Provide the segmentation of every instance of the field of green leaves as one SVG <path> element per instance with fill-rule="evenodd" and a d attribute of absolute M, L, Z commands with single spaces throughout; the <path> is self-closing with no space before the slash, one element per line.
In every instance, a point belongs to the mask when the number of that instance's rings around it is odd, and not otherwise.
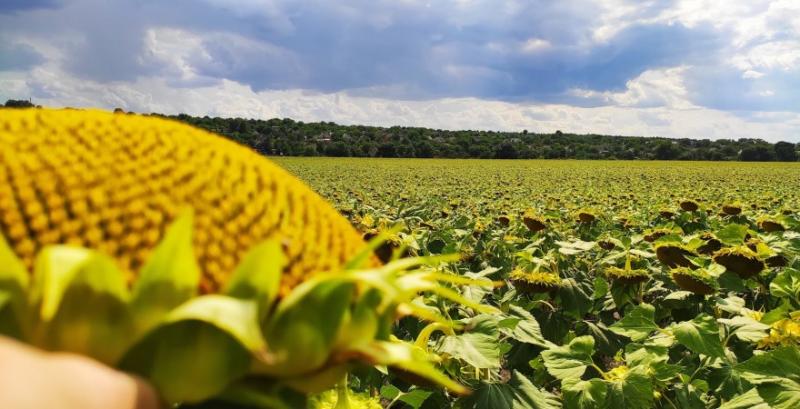
<path fill-rule="evenodd" d="M 494 290 L 468 285 L 453 286 L 464 298 L 498 307 L 500 314 L 484 314 L 427 294 L 426 305 L 439 305 L 436 312 L 459 324 L 455 330 L 409 318 L 399 320 L 394 333 L 440 356 L 440 368 L 473 390 L 471 395 L 459 397 L 433 387 L 412 386 L 414 379 L 401 372 L 366 370 L 351 375 L 349 386 L 394 408 L 713 408 L 800 408 L 800 215 L 800 164 L 748 164 L 738 163 L 336 159 L 274 158 L 335 204 L 369 238 L 380 232 L 391 232 L 390 240 L 375 252 L 385 260 L 404 255 L 461 254 L 460 260 L 441 268 L 473 279 L 488 278 L 496 283 Z"/>

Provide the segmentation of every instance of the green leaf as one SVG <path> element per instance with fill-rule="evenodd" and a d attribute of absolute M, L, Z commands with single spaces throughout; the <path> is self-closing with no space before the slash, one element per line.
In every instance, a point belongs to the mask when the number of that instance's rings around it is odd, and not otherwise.
<path fill-rule="evenodd" d="M 668 308 L 674 309 L 678 309 L 685 308 L 687 304 L 693 296 L 694 294 L 688 291 L 673 291 L 666 295 L 660 300 L 660 304 Z"/>
<path fill-rule="evenodd" d="M 740 340 L 753 343 L 756 343 L 766 336 L 770 326 L 759 322 L 752 318 L 743 316 L 737 316 L 730 319 L 718 319 L 718 322 L 722 323 L 730 327 L 731 333 L 737 336 Z"/>
<path fill-rule="evenodd" d="M 110 257 L 89 251 L 58 246 L 44 251 L 40 254 L 48 259 L 45 265 L 51 267 L 60 260 L 83 260 L 69 266 L 62 274 L 57 274 L 58 266 L 40 272 L 43 283 L 42 318 L 37 334 L 41 334 L 42 338 L 36 340 L 39 345 L 47 349 L 73 352 L 87 355 L 107 364 L 113 364 L 117 362 L 133 340 L 133 323 L 127 304 L 129 297 L 124 274 Z"/>
<path fill-rule="evenodd" d="M 459 401 L 461 409 L 514 409 L 514 390 L 510 385 L 501 383 L 484 383 L 469 396 Z"/>
<path fill-rule="evenodd" d="M 430 396 L 432 392 L 421 389 L 415 389 L 403 394 L 399 397 L 399 401 L 403 402 L 409 406 L 414 409 L 419 409 Z"/>
<path fill-rule="evenodd" d="M 561 407 L 556 396 L 551 393 L 538 388 L 527 378 L 519 372 L 514 371 L 510 382 L 513 387 L 515 392 L 514 409 L 556 409 Z"/>
<path fill-rule="evenodd" d="M 346 349 L 354 345 L 370 342 L 377 337 L 381 324 L 381 318 L 377 315 L 376 311 L 382 301 L 382 295 L 378 289 L 372 289 L 364 293 L 360 297 L 347 313 L 341 325 L 339 333 L 337 337 L 335 349 Z"/>
<path fill-rule="evenodd" d="M 262 361 L 258 368 L 259 373 L 276 376 L 298 376 L 321 367 L 329 358 L 331 351 L 337 340 L 342 324 L 346 319 L 355 289 L 354 284 L 346 280 L 331 279 L 322 281 L 304 282 L 279 303 L 264 331 L 264 335 L 270 350 L 270 358 Z"/>
<path fill-rule="evenodd" d="M 556 243 L 559 247 L 559 252 L 565 255 L 573 255 L 585 252 L 590 250 L 596 246 L 596 242 L 590 241 L 575 240 L 571 242 L 561 241 L 557 241 Z"/>
<path fill-rule="evenodd" d="M 92 252 L 86 249 L 64 246 L 52 246 L 44 249 L 38 254 L 35 263 L 34 274 L 35 278 L 32 287 L 32 303 L 37 306 L 39 320 L 48 321 L 54 317 L 59 307 L 64 294 L 67 288 L 81 267 L 92 258 Z"/>
<path fill-rule="evenodd" d="M 618 334 L 629 337 L 636 342 L 641 341 L 647 338 L 651 332 L 659 329 L 658 325 L 654 322 L 655 309 L 651 304 L 642 303 L 626 314 L 621 320 L 609 327 L 610 330 Z"/>
<path fill-rule="evenodd" d="M 552 348 L 541 353 L 543 358 L 548 372 L 555 377 L 562 380 L 577 380 L 583 375 L 587 367 L 593 364 L 592 357 L 594 350 L 594 339 L 590 336 L 582 336 L 574 339 L 567 345 Z"/>
<path fill-rule="evenodd" d="M 794 345 L 790 347 L 783 347 L 756 355 L 735 367 L 747 380 L 755 384 L 759 384 L 768 382 L 772 382 L 786 378 L 800 381 L 800 349 Z"/>
<path fill-rule="evenodd" d="M 558 295 L 561 300 L 564 312 L 571 317 L 580 320 L 592 308 L 593 304 L 592 298 L 588 295 L 577 281 L 574 278 L 562 279 L 562 284 L 558 291 Z"/>
<path fill-rule="evenodd" d="M 259 318 L 263 318 L 269 311 L 278 295 L 282 274 L 287 261 L 279 242 L 275 241 L 267 241 L 252 248 L 239 264 L 222 292 L 236 298 L 257 300 L 259 308 Z"/>
<path fill-rule="evenodd" d="M 20 259 L 15 254 L 4 238 L 0 233 L 0 291 L 5 291 L 8 295 L 8 300 L 13 306 L 15 315 L 17 320 L 24 320 L 23 317 L 27 304 L 26 294 L 29 284 L 29 273 Z"/>
<path fill-rule="evenodd" d="M 753 388 L 742 394 L 735 397 L 729 401 L 722 404 L 718 409 L 770 409 L 770 406 L 766 404 L 759 394 L 757 389 Z"/>
<path fill-rule="evenodd" d="M 380 392 L 381 397 L 390 400 L 394 399 L 403 392 L 398 388 L 391 384 L 386 384 L 381 387 Z"/>
<path fill-rule="evenodd" d="M 607 295 L 609 291 L 609 287 L 608 283 L 604 278 L 600 277 L 595 277 L 592 297 L 595 301 L 603 298 Z"/>
<path fill-rule="evenodd" d="M 759 394 L 769 406 L 775 409 L 795 409 L 800 407 L 800 383 L 788 380 L 780 380 L 779 382 L 764 384 L 757 387 Z"/>
<path fill-rule="evenodd" d="M 689 384 L 681 383 L 674 385 L 674 392 L 677 405 L 682 409 L 705 409 L 707 406 L 704 401 L 704 397 L 705 393 L 694 384 L 699 381 L 697 380 Z"/>
<path fill-rule="evenodd" d="M 468 389 L 449 378 L 434 367 L 431 361 L 431 356 L 424 350 L 411 344 L 404 342 L 375 341 L 366 345 L 358 345 L 350 352 L 359 356 L 365 361 L 375 366 L 388 366 L 398 370 L 410 373 L 442 386 L 456 393 L 461 394 L 467 393 Z"/>
<path fill-rule="evenodd" d="M 225 408 L 236 409 L 253 408 L 286 409 L 307 408 L 309 403 L 306 394 L 295 390 L 283 384 L 261 379 L 245 379 L 228 386 L 223 392 L 215 396 L 213 400 L 206 401 L 199 405 L 180 405 L 179 408 L 206 409 L 220 409 Z"/>
<path fill-rule="evenodd" d="M 211 294 L 195 298 L 181 305 L 169 313 L 165 318 L 163 326 L 191 320 L 204 322 L 213 326 L 235 339 L 243 346 L 254 353 L 263 353 L 266 348 L 266 344 L 260 330 L 256 304 L 254 300 L 242 300 L 222 295 Z"/>
<path fill-rule="evenodd" d="M 11 307 L 11 295 L 6 291 L 0 290 L 0 335 L 4 335 L 16 339 L 20 339 L 22 336 L 22 332 L 20 328 L 20 324 L 18 319 Z"/>
<path fill-rule="evenodd" d="M 143 333 L 157 324 L 168 312 L 196 295 L 200 277 L 200 270 L 194 255 L 192 240 L 192 212 L 188 211 L 181 214 L 167 230 L 164 237 L 143 267 L 133 287 L 133 294 L 131 303 L 139 331 Z"/>
<path fill-rule="evenodd" d="M 789 347 L 783 347 L 754 356 L 748 360 L 736 366 L 735 370 L 742 374 L 744 378 L 753 384 L 757 385 L 758 393 L 765 402 L 774 408 L 781 409 L 797 408 L 800 404 L 800 349 L 794 345 Z"/>
<path fill-rule="evenodd" d="M 787 299 L 783 301 L 783 302 L 776 307 L 768 311 L 762 316 L 760 321 L 761 323 L 770 325 L 785 318 L 789 318 L 791 313 L 794 309 Z"/>
<path fill-rule="evenodd" d="M 626 346 L 625 351 L 625 359 L 629 367 L 640 367 L 649 368 L 650 378 L 661 385 L 667 385 L 680 371 L 680 367 L 669 363 L 668 347 L 650 344 L 641 344 L 631 343 Z"/>
<path fill-rule="evenodd" d="M 717 358 L 724 358 L 725 355 L 719 334 L 718 324 L 714 318 L 703 313 L 692 320 L 678 323 L 673 328 L 673 333 L 678 342 L 694 352 Z"/>
<path fill-rule="evenodd" d="M 503 334 L 520 342 L 541 346 L 547 348 L 554 345 L 546 340 L 542 334 L 540 325 L 533 315 L 523 308 L 512 304 L 509 308 L 512 318 L 507 319 L 513 324 L 509 327 L 501 327 L 500 329 Z"/>
<path fill-rule="evenodd" d="M 650 380 L 646 373 L 646 369 L 641 367 L 632 368 L 623 379 L 606 382 L 609 384 L 605 407 L 616 409 L 629 409 L 648 408 L 653 406 L 653 388 Z"/>
<path fill-rule="evenodd" d="M 203 401 L 221 393 L 234 382 L 244 376 L 250 368 L 251 354 L 239 341 L 228 333 L 205 321 L 184 320 L 161 326 L 152 331 L 126 354 L 119 367 L 123 370 L 140 375 L 152 383 L 167 402 L 174 403 L 184 402 L 190 403 Z"/>
<path fill-rule="evenodd" d="M 581 380 L 572 384 L 565 385 L 563 392 L 564 396 L 564 409 L 593 409 L 605 407 L 606 398 L 608 390 L 606 383 L 602 379 L 594 378 L 586 381 Z"/>
<path fill-rule="evenodd" d="M 747 234 L 748 226 L 742 225 L 732 223 L 727 225 L 722 229 L 716 233 L 717 238 L 723 243 L 729 246 L 734 246 L 741 245 L 744 241 Z"/>
<path fill-rule="evenodd" d="M 788 268 L 779 272 L 769 286 L 771 295 L 776 297 L 788 299 L 796 306 L 800 306 L 800 270 Z"/>
<path fill-rule="evenodd" d="M 463 361 L 475 368 L 486 369 L 494 369 L 499 368 L 501 355 L 499 347 L 497 334 L 498 333 L 496 318 L 488 315 L 479 315 L 468 322 L 467 327 L 469 331 L 459 335 L 443 337 L 438 349 L 439 353 L 446 354 Z"/>
<path fill-rule="evenodd" d="M 739 315 L 745 306 L 745 300 L 737 296 L 730 296 L 723 299 L 721 298 L 717 299 L 716 302 L 717 307 L 722 310 L 729 313 Z"/>
<path fill-rule="evenodd" d="M 562 407 L 555 395 L 534 386 L 522 373 L 514 371 L 509 383 L 484 383 L 468 397 L 459 401 L 461 408 L 466 409 L 557 409 Z"/>

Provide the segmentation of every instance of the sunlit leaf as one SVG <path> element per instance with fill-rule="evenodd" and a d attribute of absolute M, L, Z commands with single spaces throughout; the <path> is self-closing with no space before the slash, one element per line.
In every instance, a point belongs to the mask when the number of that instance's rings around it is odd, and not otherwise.
<path fill-rule="evenodd" d="M 716 321 L 713 317 L 706 315 L 701 315 L 692 320 L 678 323 L 674 326 L 673 332 L 678 342 L 694 352 L 717 358 L 724 358 L 725 355 L 720 338 L 718 325 Z"/>

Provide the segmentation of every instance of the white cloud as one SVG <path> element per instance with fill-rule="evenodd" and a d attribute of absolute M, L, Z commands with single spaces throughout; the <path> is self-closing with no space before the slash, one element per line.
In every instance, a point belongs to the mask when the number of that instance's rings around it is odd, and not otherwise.
<path fill-rule="evenodd" d="M 520 49 L 525 53 L 534 53 L 549 49 L 553 46 L 549 41 L 539 38 L 531 38 L 522 43 Z"/>
<path fill-rule="evenodd" d="M 792 40 L 788 41 L 774 41 L 761 44 L 738 53 L 731 58 L 731 63 L 736 67 L 746 72 L 757 69 L 791 71 L 800 69 L 800 40 Z"/>
<path fill-rule="evenodd" d="M 118 107 L 137 112 L 184 113 L 199 115 L 260 118 L 287 117 L 304 121 L 331 121 L 348 124 L 419 126 L 446 129 L 470 129 L 548 132 L 559 130 L 566 132 L 701 138 L 725 138 L 758 137 L 773 141 L 782 140 L 800 141 L 800 114 L 791 112 L 753 113 L 748 117 L 711 109 L 687 105 L 680 79 L 683 67 L 669 69 L 649 72 L 630 82 L 626 91 L 607 95 L 612 105 L 597 107 L 580 107 L 558 104 L 518 104 L 469 98 L 450 98 L 422 101 L 407 101 L 353 96 L 344 92 L 326 94 L 297 90 L 255 92 L 249 87 L 233 81 L 225 80 L 199 87 L 172 87 L 160 78 L 142 78 L 134 82 L 100 83 L 72 78 L 62 72 L 39 68 L 27 74 L 13 73 L 0 73 L 0 98 L 15 98 L 32 94 L 36 90 L 47 93 L 47 98 L 37 98 L 34 102 L 48 106 L 100 107 L 107 109 Z M 646 106 L 653 101 L 661 101 L 657 106 Z"/>
<path fill-rule="evenodd" d="M 744 79 L 756 79 L 760 78 L 764 76 L 764 73 L 757 71 L 748 69 L 743 72 L 742 77 Z"/>
<path fill-rule="evenodd" d="M 697 108 L 689 99 L 689 93 L 684 83 L 683 76 L 688 67 L 682 66 L 663 69 L 649 70 L 626 83 L 626 90 L 618 92 L 610 91 L 601 92 L 582 89 L 574 89 L 570 91 L 572 95 L 592 101 L 598 101 L 606 105 L 611 105 L 623 107 L 665 107 L 677 109 Z"/>

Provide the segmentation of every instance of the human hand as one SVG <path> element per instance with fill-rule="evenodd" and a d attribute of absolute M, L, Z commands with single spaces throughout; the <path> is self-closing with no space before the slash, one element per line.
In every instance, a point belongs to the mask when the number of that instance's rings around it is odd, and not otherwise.
<path fill-rule="evenodd" d="M 89 358 L 73 354 L 45 352 L 0 336 L 0 409 L 159 409 L 161 405 L 154 390 L 143 381 L 127 374 L 117 371 Z"/>

